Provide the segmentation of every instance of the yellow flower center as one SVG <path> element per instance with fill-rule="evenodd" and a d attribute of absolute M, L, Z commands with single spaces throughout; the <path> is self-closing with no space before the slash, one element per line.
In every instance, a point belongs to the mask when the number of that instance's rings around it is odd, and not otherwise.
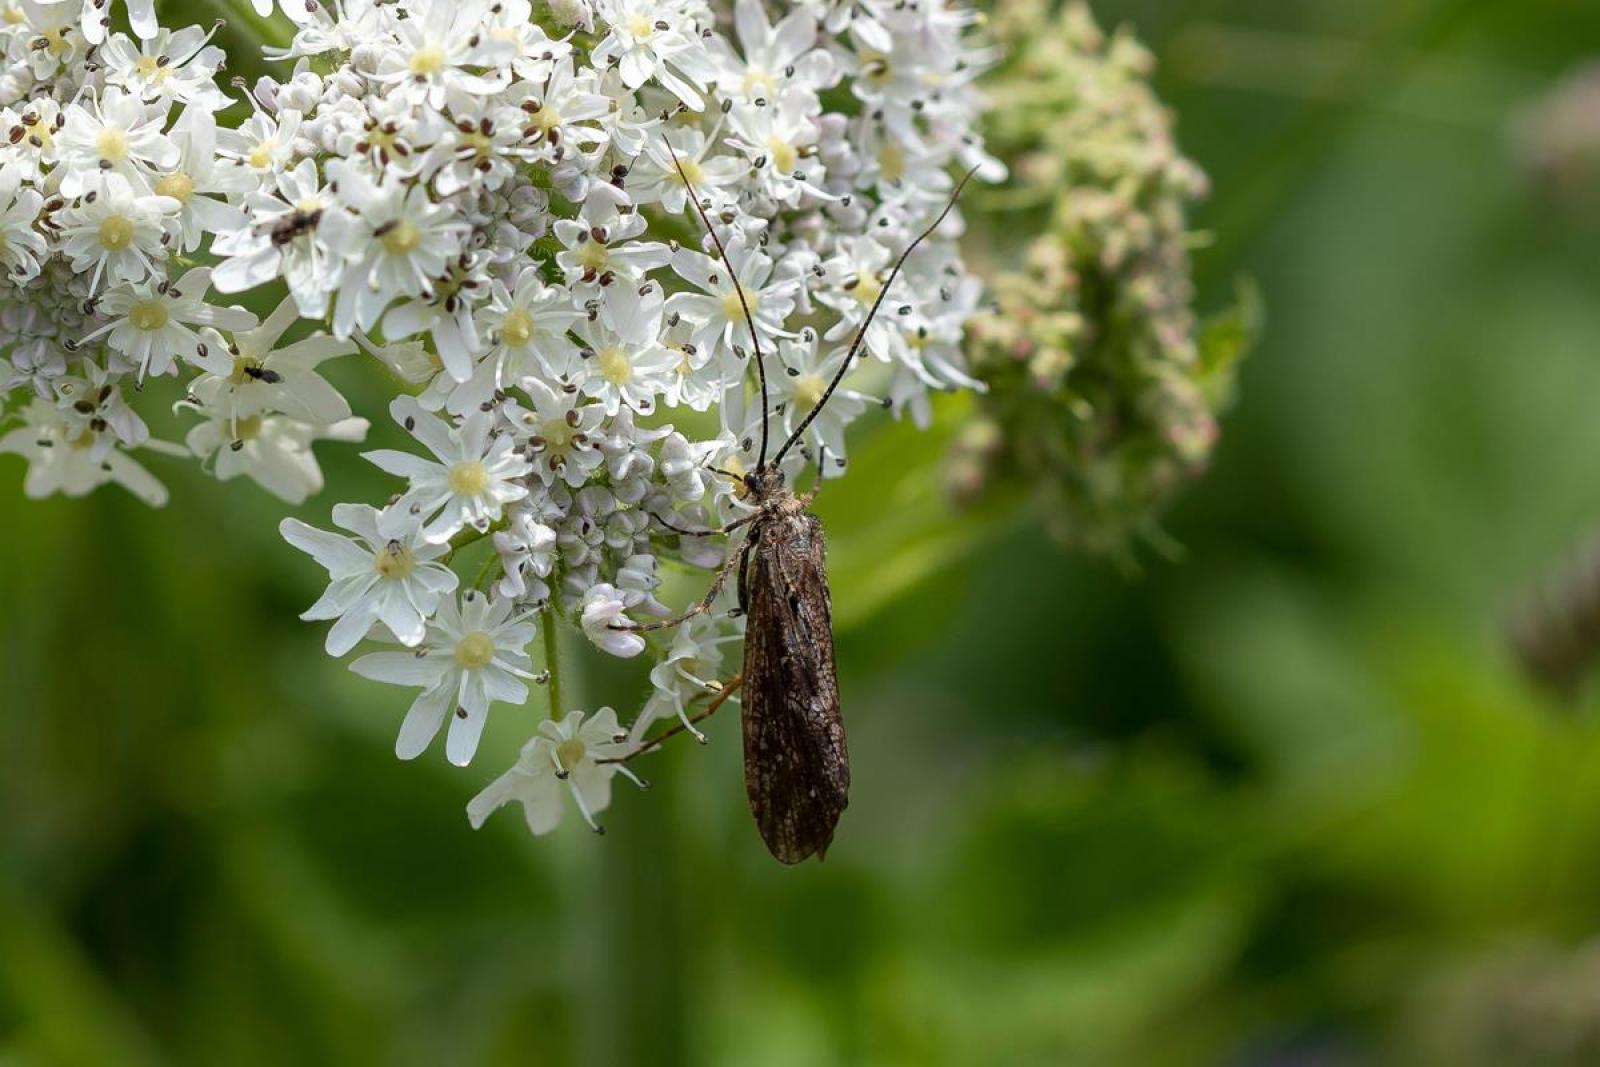
<path fill-rule="evenodd" d="M 37 140 L 41 150 L 49 150 L 53 145 L 53 139 L 51 127 L 42 117 L 32 123 L 24 125 L 25 134 L 29 142 Z"/>
<path fill-rule="evenodd" d="M 799 412 L 809 412 L 819 403 L 827 387 L 827 382 L 820 374 L 808 373 L 800 376 L 794 380 L 793 404 Z"/>
<path fill-rule="evenodd" d="M 95 143 L 97 152 L 101 159 L 115 163 L 127 159 L 129 145 L 127 134 L 123 130 L 113 127 L 105 127 L 97 134 Z"/>
<path fill-rule="evenodd" d="M 705 174 L 703 167 L 693 158 L 679 157 L 678 166 L 682 171 L 678 181 L 697 186 L 702 185 Z"/>
<path fill-rule="evenodd" d="M 414 555 L 410 548 L 397 541 L 391 541 L 375 558 L 374 568 L 383 578 L 395 580 L 406 578 L 414 571 L 416 564 Z"/>
<path fill-rule="evenodd" d="M 154 331 L 163 328 L 168 322 L 168 312 L 163 300 L 151 299 L 134 304 L 129 310 L 128 319 L 133 328 L 144 331 Z"/>
<path fill-rule="evenodd" d="M 512 347 L 521 347 L 529 341 L 533 334 L 533 320 L 531 315 L 523 309 L 518 308 L 508 312 L 501 325 L 501 336 L 504 343 Z"/>
<path fill-rule="evenodd" d="M 570 773 L 579 766 L 586 756 L 586 746 L 584 742 L 576 737 L 561 742 L 556 746 L 555 751 L 556 760 L 563 770 Z"/>
<path fill-rule="evenodd" d="M 67 54 L 70 50 L 71 45 L 67 42 L 64 28 L 52 28 L 43 31 L 41 35 L 47 40 L 47 49 L 53 57 L 59 58 Z"/>
<path fill-rule="evenodd" d="M 495 644 L 492 637 L 484 631 L 472 631 L 465 634 L 455 646 L 454 657 L 457 664 L 462 668 L 476 670 L 488 665 L 493 660 L 495 653 Z"/>
<path fill-rule="evenodd" d="M 892 77 L 892 70 L 888 55 L 872 50 L 863 50 L 859 58 L 860 68 L 864 76 L 870 81 L 879 85 L 887 83 Z"/>
<path fill-rule="evenodd" d="M 770 98 L 776 95 L 776 83 L 770 74 L 764 70 L 756 69 L 750 69 L 743 79 L 743 90 L 746 96 L 762 96 Z"/>
<path fill-rule="evenodd" d="M 443 50 L 436 46 L 424 46 L 413 53 L 408 64 L 408 68 L 413 75 L 423 77 L 435 74 L 442 70 L 446 62 L 446 56 Z"/>
<path fill-rule="evenodd" d="M 483 492 L 490 482 L 489 474 L 483 463 L 476 461 L 465 461 L 453 465 L 449 469 L 447 477 L 448 484 L 453 493 L 462 496 L 475 496 Z"/>
<path fill-rule="evenodd" d="M 419 246 L 422 236 L 420 228 L 414 223 L 408 220 L 400 220 L 389 228 L 380 239 L 385 248 L 392 254 L 398 256 L 407 255 Z"/>
<path fill-rule="evenodd" d="M 798 154 L 796 149 L 791 143 L 774 136 L 769 139 L 768 145 L 773 165 L 780 171 L 787 174 L 794 171 L 798 162 Z"/>
<path fill-rule="evenodd" d="M 253 147 L 246 157 L 249 165 L 254 168 L 261 169 L 269 167 L 273 160 L 273 154 L 277 147 L 276 140 L 270 138 L 260 142 Z"/>
<path fill-rule="evenodd" d="M 542 133 L 548 134 L 549 131 L 562 123 L 562 115 L 554 108 L 547 104 L 531 117 L 531 124 L 539 128 Z"/>
<path fill-rule="evenodd" d="M 648 40 L 657 33 L 651 20 L 636 13 L 628 18 L 626 27 L 631 36 L 639 40 Z"/>
<path fill-rule="evenodd" d="M 598 356 L 598 363 L 602 377 L 609 383 L 618 387 L 626 385 L 633 378 L 633 368 L 628 353 L 620 347 L 613 347 L 602 350 Z"/>
<path fill-rule="evenodd" d="M 491 136 L 478 132 L 474 132 L 469 134 L 462 134 L 462 142 L 472 147 L 477 160 L 485 160 L 492 156 L 493 142 Z"/>
<path fill-rule="evenodd" d="M 904 177 L 906 162 L 904 151 L 895 145 L 886 145 L 879 153 L 878 160 L 882 176 L 888 181 L 898 181 Z"/>
<path fill-rule="evenodd" d="M 606 245 L 587 239 L 579 249 L 577 258 L 580 265 L 587 271 L 599 272 L 605 268 L 609 259 L 609 252 Z"/>
<path fill-rule="evenodd" d="M 134 224 L 128 218 L 118 215 L 111 215 L 102 221 L 98 229 L 98 238 L 103 247 L 110 251 L 120 251 L 125 249 L 131 244 L 135 230 Z"/>
<path fill-rule="evenodd" d="M 240 418 L 235 422 L 234 435 L 236 441 L 249 441 L 258 437 L 262 427 L 263 417 L 257 414 Z"/>
<path fill-rule="evenodd" d="M 7 6 L 0 15 L 0 20 L 9 25 L 18 25 L 27 21 L 27 16 L 20 6 Z"/>
<path fill-rule="evenodd" d="M 192 179 L 186 174 L 179 172 L 163 176 L 154 183 L 154 190 L 158 195 L 170 197 L 182 204 L 188 203 L 193 194 L 194 188 Z"/>
<path fill-rule="evenodd" d="M 857 283 L 851 291 L 854 296 L 862 305 L 869 306 L 875 302 L 882 289 L 882 285 L 874 273 L 862 270 L 857 274 Z"/>
<path fill-rule="evenodd" d="M 732 322 L 743 322 L 747 321 L 745 313 L 740 298 L 740 287 L 736 287 L 723 295 L 721 299 L 721 308 L 724 316 Z M 748 304 L 751 315 L 755 314 L 758 309 L 758 300 L 755 294 L 744 292 L 744 302 Z"/>
<path fill-rule="evenodd" d="M 545 442 L 548 453 L 556 455 L 564 454 L 573 443 L 574 429 L 562 418 L 550 418 L 543 421 L 538 434 Z"/>

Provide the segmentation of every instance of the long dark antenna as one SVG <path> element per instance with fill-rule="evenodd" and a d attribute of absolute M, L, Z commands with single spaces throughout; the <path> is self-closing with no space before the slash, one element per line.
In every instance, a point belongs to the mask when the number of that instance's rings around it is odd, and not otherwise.
<path fill-rule="evenodd" d="M 913 251 L 941 225 L 955 205 L 965 186 L 977 171 L 976 165 L 962 177 L 945 206 L 936 219 L 913 240 L 898 257 L 872 305 L 867 316 L 855 333 L 846 356 L 818 401 L 796 427 L 774 456 L 773 464 L 780 463 L 788 450 L 801 439 L 805 431 L 818 416 L 856 360 L 867 330 L 874 320 L 900 270 Z"/>
<path fill-rule="evenodd" d="M 689 199 L 713 242 L 733 284 L 750 333 L 756 361 L 761 397 L 761 439 L 757 470 L 767 467 L 769 408 L 768 389 L 763 354 L 761 350 L 757 328 L 741 283 L 723 244 L 699 200 L 697 192 L 683 168 L 675 149 L 668 141 L 667 146 L 678 174 L 689 193 Z"/>

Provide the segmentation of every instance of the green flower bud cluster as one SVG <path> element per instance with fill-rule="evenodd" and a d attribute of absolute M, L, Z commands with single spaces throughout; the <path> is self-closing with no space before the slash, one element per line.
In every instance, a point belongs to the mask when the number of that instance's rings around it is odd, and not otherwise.
<path fill-rule="evenodd" d="M 1053 529 L 1068 543 L 1095 551 L 1122 552 L 1135 535 L 1155 535 L 1155 519 L 1177 491 L 1202 472 L 1218 436 L 1217 415 L 1230 397 L 1234 368 L 1248 341 L 1251 316 L 1237 312 L 1201 327 L 1194 314 L 1186 210 L 1207 192 L 1207 176 L 1175 146 L 1172 117 L 1148 85 L 1153 57 L 1129 33 L 1102 34 L 1084 4 L 1073 2 L 1054 12 L 1041 0 L 1001 4 L 988 28 L 1008 57 L 985 83 L 990 101 L 987 141 L 1013 167 L 1012 184 L 978 205 L 989 210 L 986 253 L 993 308 L 969 324 L 969 351 L 987 392 L 957 444 L 950 474 L 957 496 L 969 500 L 1013 480 L 1038 492 Z M 1012 233 L 1034 235 L 1022 249 L 1004 244 Z"/>

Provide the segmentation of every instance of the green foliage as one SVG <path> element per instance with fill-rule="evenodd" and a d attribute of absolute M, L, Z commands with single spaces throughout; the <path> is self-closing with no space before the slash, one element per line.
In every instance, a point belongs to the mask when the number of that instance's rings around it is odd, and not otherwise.
<path fill-rule="evenodd" d="M 1055 12 L 1042 3 L 1007 4 L 990 23 L 1008 58 L 990 77 L 992 146 L 1012 164 L 1012 185 L 982 200 L 997 212 L 983 236 L 995 306 L 968 327 L 974 371 L 986 386 L 977 417 L 959 439 L 952 477 L 964 499 L 981 499 L 999 485 L 1025 485 L 1039 500 L 1054 532 L 1071 545 L 1132 560 L 1130 539 L 1140 536 L 1161 543 L 1156 522 L 1175 495 L 1203 471 L 1219 434 L 1217 417 L 1231 398 L 1234 373 L 1260 318 L 1260 294 L 1246 289 L 1239 306 L 1197 328 L 1193 309 L 1188 212 L 1208 191 L 1204 172 L 1176 148 L 1172 116 L 1149 85 L 1154 58 L 1127 29 L 1105 36 L 1083 2 L 1068 2 Z"/>
<path fill-rule="evenodd" d="M 321 630 L 293 618 L 316 595 L 315 576 L 275 535 L 279 506 L 241 482 L 218 486 L 178 461 L 151 460 L 174 500 L 155 512 L 110 489 L 83 501 L 22 501 L 18 464 L 0 469 L 0 1063 L 283 1064 L 1174 1065 L 1302 1062 L 1488 1065 L 1593 1063 L 1593 934 L 1600 917 L 1600 722 L 1593 699 L 1560 708 L 1523 681 L 1499 634 L 1504 607 L 1600 523 L 1598 219 L 1549 202 L 1509 148 L 1504 120 L 1600 40 L 1598 16 L 1574 4 L 1440 1 L 1403 5 L 1213 3 L 1202 26 L 1188 5 L 1102 5 L 1107 23 L 1130 14 L 1163 57 L 1161 95 L 1183 115 L 1184 148 L 1217 177 L 1217 197 L 1193 221 L 1218 235 L 1199 303 L 1215 307 L 1232 277 L 1258 277 L 1272 307 L 1208 476 L 1167 518 L 1187 557 L 1131 581 L 1057 549 L 1007 507 L 953 519 L 934 471 L 964 412 L 941 406 L 927 435 L 885 420 L 852 446 L 853 475 L 823 490 L 856 786 L 827 863 L 782 870 L 765 855 L 744 811 L 735 718 L 711 720 L 711 745 L 674 747 L 645 762 L 650 794 L 620 793 L 602 840 L 575 824 L 535 842 L 510 818 L 470 832 L 461 809 L 545 709 L 496 709 L 473 773 L 392 759 L 401 702 L 321 655 Z M 1218 392 L 1252 318 L 1243 311 L 1200 326 L 1197 352 Z M 637 701 L 643 683 L 566 648 L 582 703 Z M 1364 75 L 1354 97 L 1343 65 L 1252 66 L 1235 61 L 1265 31 L 1277 52 L 1314 41 Z M 328 490 L 302 516 L 369 492 L 371 474 L 352 454 L 328 451 Z M 1429 92 L 1484 102 L 1477 122 L 1430 106 Z M 335 369 L 360 408 L 369 362 Z"/>

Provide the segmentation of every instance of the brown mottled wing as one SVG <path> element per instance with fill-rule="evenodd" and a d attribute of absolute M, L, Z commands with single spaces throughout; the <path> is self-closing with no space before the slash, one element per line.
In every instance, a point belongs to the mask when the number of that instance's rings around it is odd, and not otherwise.
<path fill-rule="evenodd" d="M 809 514 L 763 520 L 754 535 L 747 577 L 747 617 L 742 712 L 746 793 L 761 836 L 775 858 L 789 864 L 824 855 L 848 798 L 849 772 L 845 735 L 840 711 L 821 523 Z"/>

